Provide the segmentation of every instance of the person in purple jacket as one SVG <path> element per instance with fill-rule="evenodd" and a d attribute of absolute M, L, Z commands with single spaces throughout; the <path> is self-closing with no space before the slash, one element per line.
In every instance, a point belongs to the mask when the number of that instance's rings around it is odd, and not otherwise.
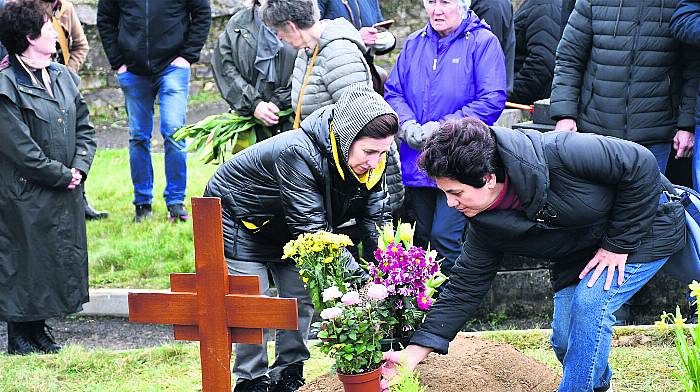
<path fill-rule="evenodd" d="M 446 120 L 475 116 L 490 126 L 497 120 L 505 106 L 507 85 L 504 55 L 498 40 L 490 30 L 489 26 L 469 9 L 469 0 L 423 0 L 429 19 L 429 24 L 409 36 L 385 85 L 385 99 L 398 114 L 401 126 L 399 136 L 402 142 L 400 150 L 403 179 L 416 219 L 415 240 L 417 245 L 425 246 L 429 243 L 443 257 L 442 270 L 445 275 L 449 273 L 461 250 L 461 236 L 466 224 L 466 216 L 448 207 L 445 196 L 427 176 L 417 168 L 416 161 L 425 139 Z"/>

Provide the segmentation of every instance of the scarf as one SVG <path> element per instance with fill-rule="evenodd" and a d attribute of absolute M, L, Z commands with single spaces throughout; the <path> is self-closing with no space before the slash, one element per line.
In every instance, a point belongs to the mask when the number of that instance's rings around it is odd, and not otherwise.
<path fill-rule="evenodd" d="M 258 75 L 255 86 L 257 91 L 260 91 L 261 83 L 266 82 L 273 83 L 277 81 L 277 71 L 275 61 L 275 57 L 284 44 L 277 38 L 275 33 L 271 30 L 262 22 L 257 7 L 254 12 L 256 22 L 260 27 L 257 43 L 257 48 L 256 57 L 254 63 L 254 68 L 258 71 Z"/>
<path fill-rule="evenodd" d="M 49 74 L 46 68 L 50 65 L 51 61 L 50 59 L 34 59 L 19 55 L 16 55 L 17 59 L 24 68 L 31 78 L 33 82 L 33 84 L 44 88 L 53 99 L 53 92 L 51 86 L 51 82 Z M 38 80 L 37 79 L 32 71 L 33 70 L 41 70 L 42 80 L 43 78 L 43 83 Z"/>

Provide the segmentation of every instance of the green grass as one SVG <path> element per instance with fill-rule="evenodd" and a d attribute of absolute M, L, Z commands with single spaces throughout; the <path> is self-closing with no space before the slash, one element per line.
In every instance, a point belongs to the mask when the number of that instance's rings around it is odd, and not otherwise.
<path fill-rule="evenodd" d="M 39 392 L 56 391 L 117 391 L 121 392 L 138 391 L 192 391 L 201 390 L 201 379 L 199 353 L 199 345 L 195 343 L 181 344 L 177 343 L 156 348 L 116 352 L 105 350 L 87 350 L 78 346 L 69 346 L 56 355 L 34 355 L 23 357 L 0 355 L 0 390 L 6 392 L 35 391 Z M 308 361 L 305 370 L 305 376 L 311 380 L 328 371 L 331 361 L 312 347 L 312 359 Z M 272 343 L 268 348 L 272 359 L 273 349 Z"/>
<path fill-rule="evenodd" d="M 0 390 L 10 392 L 31 391 L 194 391 L 201 388 L 199 345 L 195 343 L 177 343 L 154 348 L 116 352 L 105 350 L 87 350 L 78 346 L 69 346 L 57 355 L 35 355 L 24 357 L 0 355 Z M 631 347 L 614 347 L 611 352 L 610 361 L 615 374 L 613 382 L 615 392 L 662 392 L 680 391 L 680 386 L 671 373 L 677 369 L 677 361 L 674 346 L 656 339 L 655 332 L 636 330 L 653 338 L 653 343 Z M 548 343 L 547 331 L 501 331 L 484 333 L 478 336 L 513 345 L 528 356 L 540 361 L 560 374 L 561 368 Z M 305 364 L 305 377 L 310 381 L 330 371 L 332 360 L 325 356 L 315 347 L 311 347 L 311 359 Z M 272 359 L 274 346 L 270 343 L 268 352 Z"/>
<path fill-rule="evenodd" d="M 194 258 L 192 224 L 169 224 L 167 210 L 162 197 L 164 186 L 163 154 L 153 154 L 154 184 L 153 218 L 140 224 L 132 223 L 134 208 L 132 204 L 133 192 L 130 176 L 128 151 L 124 149 L 114 150 L 98 150 L 86 185 L 88 197 L 93 207 L 110 211 L 109 219 L 87 223 L 90 266 L 90 287 L 148 288 L 167 288 L 169 284 L 168 274 L 172 272 L 192 272 L 194 268 Z M 208 180 L 218 166 L 205 165 L 190 156 L 188 162 L 187 208 L 191 211 L 188 197 L 201 195 Z"/>
<path fill-rule="evenodd" d="M 669 335 L 659 333 L 653 330 L 636 328 L 616 328 L 615 332 L 616 336 L 635 334 L 641 334 L 651 337 L 650 344 L 626 347 L 612 347 L 610 354 L 610 365 L 614 373 L 613 384 L 615 392 L 626 391 L 665 392 L 680 391 L 682 387 L 672 373 L 680 369 L 676 350 Z M 551 332 L 547 330 L 530 330 L 528 331 L 509 331 L 487 332 L 479 335 L 485 338 L 509 344 L 513 346 L 525 354 L 543 363 L 554 370 L 557 374 L 561 374 L 562 369 L 551 348 L 548 339 Z"/>

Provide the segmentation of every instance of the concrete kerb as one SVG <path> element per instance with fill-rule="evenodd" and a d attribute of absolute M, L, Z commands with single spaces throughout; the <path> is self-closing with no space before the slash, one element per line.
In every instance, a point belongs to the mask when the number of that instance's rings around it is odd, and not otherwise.
<path fill-rule="evenodd" d="M 90 289 L 89 293 L 91 301 L 83 305 L 83 310 L 78 314 L 85 316 L 101 316 L 124 317 L 128 317 L 128 292 L 169 292 L 169 290 L 135 289 L 109 289 L 102 288 L 98 289 Z"/>

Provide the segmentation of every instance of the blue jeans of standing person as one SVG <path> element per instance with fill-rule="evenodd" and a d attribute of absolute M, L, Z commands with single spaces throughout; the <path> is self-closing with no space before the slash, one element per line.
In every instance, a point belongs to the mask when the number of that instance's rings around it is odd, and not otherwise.
<path fill-rule="evenodd" d="M 156 75 L 137 75 L 127 71 L 116 76 L 124 93 L 129 122 L 130 134 L 129 148 L 131 175 L 134 188 L 134 205 L 152 204 L 153 192 L 153 171 L 151 155 L 151 141 L 154 124 L 154 104 L 157 96 L 160 104 L 160 131 L 164 141 L 166 185 L 164 195 L 166 205 L 183 204 L 185 197 L 187 171 L 186 164 L 185 139 L 177 142 L 172 137 L 177 129 L 185 125 L 189 86 L 190 69 L 171 65 Z"/>
<path fill-rule="evenodd" d="M 671 151 L 672 145 L 671 143 L 658 143 L 644 146 L 653 153 L 656 159 L 661 173 L 664 174 L 666 169 L 669 157 Z"/>
<path fill-rule="evenodd" d="M 448 276 L 457 258 L 461 252 L 462 236 L 467 223 L 467 217 L 457 210 L 448 206 L 445 194 L 437 188 L 421 187 L 410 187 L 406 189 L 410 194 L 411 206 L 414 210 L 416 221 L 414 236 L 416 245 L 427 249 L 428 242 L 431 249 L 436 250 L 440 257 L 444 257 L 441 267 L 442 272 Z"/>
<path fill-rule="evenodd" d="M 612 375 L 608 360 L 615 318 L 613 313 L 647 283 L 669 258 L 664 258 L 653 262 L 625 264 L 623 285 L 617 285 L 618 272 L 616 269 L 611 288 L 607 291 L 603 289 L 607 272 L 605 269 L 592 288 L 586 286 L 595 269 L 591 271 L 580 282 L 558 291 L 554 295 L 554 311 L 551 341 L 554 352 L 563 366 L 563 377 L 558 390 L 562 392 L 607 391 Z"/>

